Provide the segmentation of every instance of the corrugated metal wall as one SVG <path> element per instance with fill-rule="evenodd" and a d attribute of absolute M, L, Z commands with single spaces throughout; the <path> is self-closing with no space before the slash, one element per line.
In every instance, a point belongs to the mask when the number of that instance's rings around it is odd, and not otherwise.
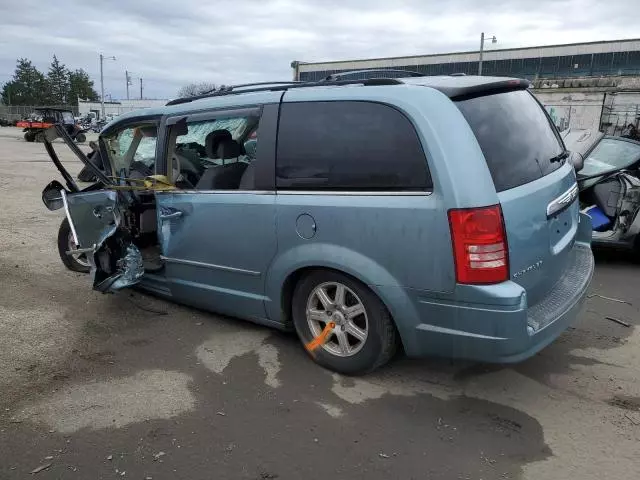
<path fill-rule="evenodd" d="M 542 78 L 566 78 L 592 76 L 629 76 L 640 75 L 640 39 L 623 40 L 505 49 L 494 49 L 487 46 L 484 53 L 483 70 L 484 75 L 514 76 L 531 79 Z M 444 75 L 455 73 L 476 74 L 478 70 L 479 51 L 468 51 L 406 57 L 399 57 L 311 63 L 297 62 L 300 80 L 319 80 L 333 73 L 376 68 L 383 69 L 400 69 L 417 71 L 426 75 Z"/>
<path fill-rule="evenodd" d="M 483 75 L 510 76 L 530 79 L 545 78 L 549 79 L 590 76 L 619 76 L 640 75 L 640 51 L 615 52 L 544 57 L 517 58 L 483 61 Z M 367 68 L 396 69 L 414 71 L 429 75 L 448 75 L 454 73 L 464 73 L 468 75 L 475 75 L 478 71 L 478 61 L 435 63 L 426 64 L 418 63 L 408 63 L 392 66 L 384 65 L 385 61 L 380 61 L 380 66 L 366 67 Z M 306 71 L 308 66 L 300 70 L 300 80 L 307 81 L 315 81 L 320 80 L 331 74 L 359 70 L 363 66 L 355 65 L 351 68 L 343 69 Z M 371 78 L 366 72 L 350 78 L 359 79 Z"/>

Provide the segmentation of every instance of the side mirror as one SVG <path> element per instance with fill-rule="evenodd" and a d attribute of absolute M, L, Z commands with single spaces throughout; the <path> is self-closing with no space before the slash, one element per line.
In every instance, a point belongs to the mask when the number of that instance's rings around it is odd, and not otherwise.
<path fill-rule="evenodd" d="M 57 210 L 63 208 L 64 204 L 63 199 L 61 194 L 61 190 L 66 190 L 60 182 L 54 180 L 46 186 L 42 193 L 42 198 L 43 202 L 48 209 L 52 211 Z"/>
<path fill-rule="evenodd" d="M 568 160 L 573 166 L 576 173 L 583 169 L 584 165 L 584 159 L 582 155 L 576 152 L 570 152 Z"/>

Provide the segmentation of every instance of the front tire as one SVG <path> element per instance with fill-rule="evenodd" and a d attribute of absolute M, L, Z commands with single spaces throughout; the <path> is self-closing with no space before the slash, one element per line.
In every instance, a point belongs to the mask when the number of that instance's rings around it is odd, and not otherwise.
<path fill-rule="evenodd" d="M 75 139 L 77 143 L 84 143 L 86 140 L 86 135 L 83 133 L 78 133 Z"/>
<path fill-rule="evenodd" d="M 309 354 L 315 361 L 328 369 L 347 375 L 361 375 L 372 371 L 388 362 L 396 352 L 398 340 L 397 332 L 390 314 L 382 302 L 367 286 L 344 274 L 329 270 L 316 270 L 305 276 L 299 281 L 295 289 L 292 302 L 293 323 L 300 339 L 305 345 L 319 335 L 329 321 L 333 321 L 336 325 L 325 344 Z"/>
<path fill-rule="evenodd" d="M 24 140 L 27 142 L 34 142 L 35 136 L 36 135 L 32 132 L 28 131 L 24 134 Z"/>
<path fill-rule="evenodd" d="M 57 242 L 59 255 L 65 267 L 72 271 L 83 273 L 90 273 L 90 265 L 85 254 L 69 255 L 65 252 L 78 248 L 75 244 L 69 223 L 66 217 L 61 224 L 59 229 Z"/>

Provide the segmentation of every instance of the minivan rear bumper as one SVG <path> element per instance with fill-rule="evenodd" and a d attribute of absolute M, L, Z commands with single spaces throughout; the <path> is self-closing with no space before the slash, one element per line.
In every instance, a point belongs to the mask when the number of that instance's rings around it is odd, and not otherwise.
<path fill-rule="evenodd" d="M 588 243 L 574 243 L 566 270 L 547 296 L 534 305 L 528 306 L 525 292 L 511 281 L 500 285 L 481 287 L 487 301 L 481 303 L 436 299 L 415 290 L 407 293 L 418 320 L 409 329 L 397 322 L 407 356 L 429 356 L 433 355 L 498 363 L 509 363 L 521 361 L 533 355 L 557 338 L 576 318 L 586 295 L 594 270 L 594 259 Z"/>

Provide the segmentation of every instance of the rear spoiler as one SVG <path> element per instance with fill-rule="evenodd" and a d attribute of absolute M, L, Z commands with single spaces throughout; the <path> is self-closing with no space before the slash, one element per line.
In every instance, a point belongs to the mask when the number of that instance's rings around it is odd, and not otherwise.
<path fill-rule="evenodd" d="M 441 91 L 449 96 L 452 100 L 457 101 L 466 100 L 472 98 L 518 90 L 526 90 L 532 85 L 528 80 L 522 79 L 508 79 L 462 87 L 442 88 Z"/>

